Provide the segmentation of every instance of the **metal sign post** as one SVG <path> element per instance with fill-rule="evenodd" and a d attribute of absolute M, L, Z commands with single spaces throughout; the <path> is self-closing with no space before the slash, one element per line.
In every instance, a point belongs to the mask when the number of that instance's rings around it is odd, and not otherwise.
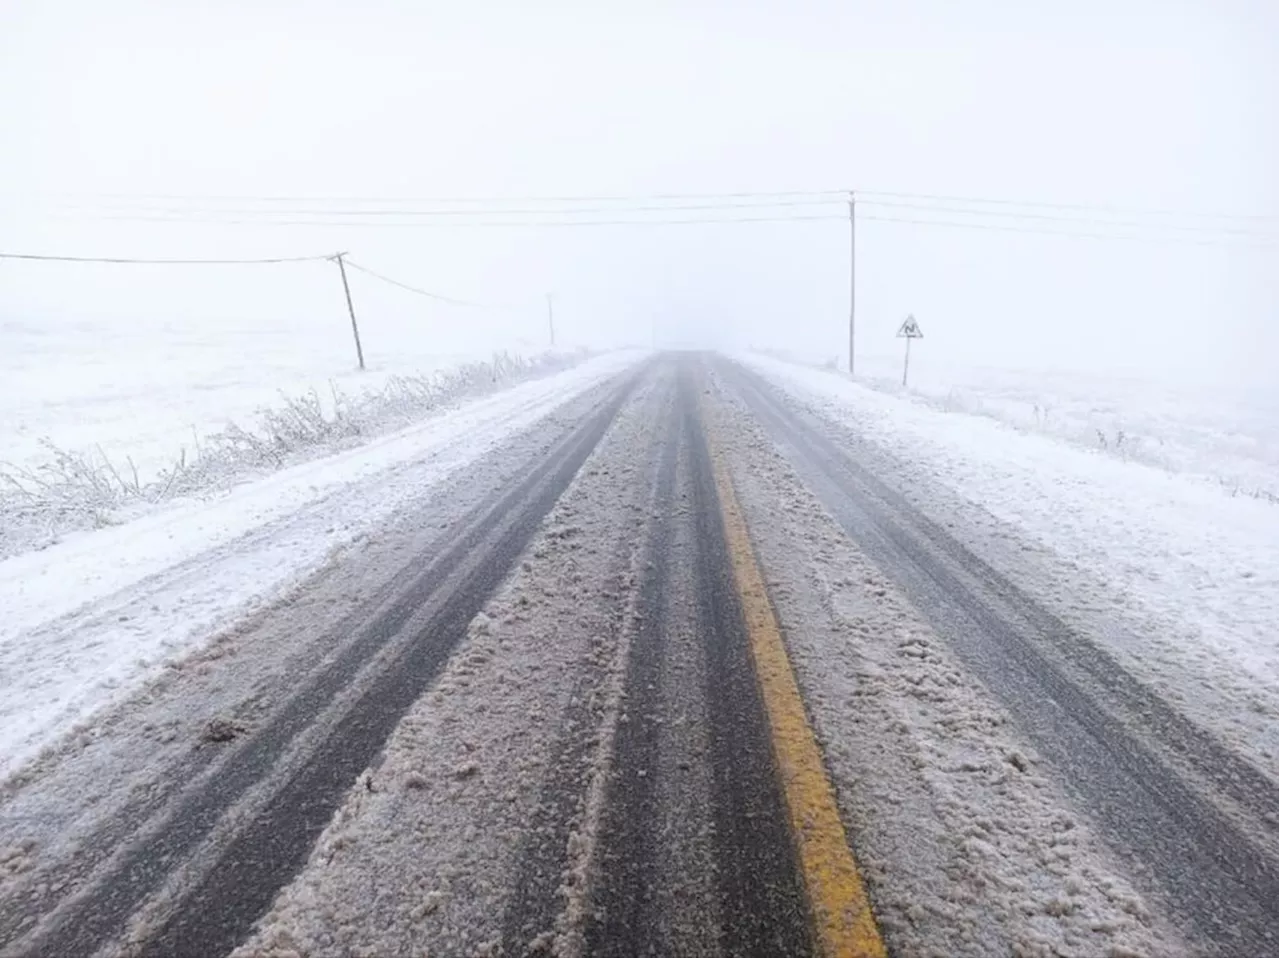
<path fill-rule="evenodd" d="M 906 342 L 902 385 L 907 387 L 910 351 L 910 344 L 913 339 L 923 338 L 923 334 L 914 316 L 909 314 L 900 327 L 896 335 L 899 338 L 904 338 Z"/>
<path fill-rule="evenodd" d="M 848 363 L 850 379 L 854 374 L 856 294 L 856 198 L 854 193 L 850 192 L 848 201 L 850 226 L 850 286 L 848 342 Z"/>

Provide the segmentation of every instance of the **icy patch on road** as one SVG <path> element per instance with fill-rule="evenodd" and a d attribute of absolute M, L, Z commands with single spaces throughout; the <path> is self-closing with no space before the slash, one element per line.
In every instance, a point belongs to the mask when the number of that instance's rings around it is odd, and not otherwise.
<path fill-rule="evenodd" d="M 204 502 L 176 505 L 125 525 L 72 536 L 52 548 L 0 561 L 0 709 L 0 776 L 5 775 L 94 711 L 115 702 L 217 630 L 276 599 L 328 562 L 336 551 L 375 530 L 395 512 L 431 494 L 436 485 L 581 393 L 619 373 L 638 358 L 634 353 L 599 357 L 571 370 L 519 386 L 342 454 L 290 468 Z"/>
<path fill-rule="evenodd" d="M 943 958 L 1015 955 L 1027 958 L 1125 956 L 1164 958 L 1186 954 L 1186 948 L 1120 875 L 1104 845 L 1042 769 L 1039 757 L 1016 733 L 1006 712 L 957 660 L 895 587 L 858 551 L 741 410 L 721 405 L 717 419 L 750 529 L 807 703 L 833 775 L 853 844 L 870 883 L 875 910 L 891 947 L 899 954 Z"/>

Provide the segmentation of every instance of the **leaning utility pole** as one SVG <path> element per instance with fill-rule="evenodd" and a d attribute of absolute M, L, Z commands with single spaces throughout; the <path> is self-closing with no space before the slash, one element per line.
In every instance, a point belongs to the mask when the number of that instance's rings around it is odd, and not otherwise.
<path fill-rule="evenodd" d="M 848 341 L 848 360 L 849 374 L 852 379 L 854 371 L 856 284 L 856 229 L 855 206 L 855 193 L 850 191 L 848 204 L 849 208 L 850 232 L 851 243 L 850 248 L 851 259 L 850 264 L 850 303 Z"/>
<path fill-rule="evenodd" d="M 550 344 L 551 348 L 555 348 L 555 333 L 553 307 L 553 293 L 546 293 Z"/>
<path fill-rule="evenodd" d="M 337 263 L 339 267 L 349 312 L 359 368 L 362 372 L 365 368 L 365 364 L 356 317 L 353 305 L 343 258 L 347 253 L 336 253 L 332 258 Z"/>

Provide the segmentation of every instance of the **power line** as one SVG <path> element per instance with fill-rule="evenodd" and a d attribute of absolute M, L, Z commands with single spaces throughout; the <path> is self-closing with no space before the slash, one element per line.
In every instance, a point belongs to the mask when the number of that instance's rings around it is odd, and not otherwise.
<path fill-rule="evenodd" d="M 805 197 L 845 197 L 849 191 L 843 190 L 795 190 L 773 191 L 641 193 L 635 194 L 546 195 L 471 197 L 335 196 L 273 195 L 92 194 L 106 199 L 184 201 L 275 203 L 439 203 L 473 204 L 622 202 Z M 73 197 L 79 194 L 57 194 Z"/>
<path fill-rule="evenodd" d="M 487 205 L 488 200 L 458 200 L 437 202 L 472 204 L 461 208 L 249 208 L 145 207 L 135 210 L 107 207 L 96 219 L 154 222 L 206 222 L 236 225 L 333 226 L 385 225 L 360 219 L 405 221 L 389 225 L 419 225 L 418 221 L 439 219 L 450 225 L 471 225 L 488 227 L 586 225 L 675 225 L 704 222 L 778 222 L 805 219 L 795 215 L 660 218 L 643 215 L 653 213 L 749 213 L 757 211 L 831 205 L 848 194 L 816 191 L 801 198 L 770 199 L 771 194 L 723 194 L 729 201 L 694 203 L 636 203 L 634 197 L 615 196 L 616 205 L 567 207 Z M 940 194 L 919 194 L 864 191 L 859 195 L 864 206 L 969 216 L 1050 222 L 1067 225 L 1248 236 L 1272 239 L 1268 218 L 1213 214 L 1126 210 L 1120 208 L 944 196 Z M 1170 222 L 1169 217 L 1180 215 L 1200 220 L 1196 224 Z M 637 219 L 585 219 L 581 217 L 608 215 L 641 217 Z M 1156 217 L 1146 220 L 1115 220 L 1116 215 Z M 519 217 L 518 221 L 488 221 L 485 217 Z M 1078 215 L 1091 210 L 1095 218 Z M 526 217 L 553 217 L 553 221 Z M 899 197 L 903 199 L 878 199 L 873 197 Z M 674 197 L 695 194 L 665 194 Z M 939 205 L 947 202 L 966 205 Z"/>
<path fill-rule="evenodd" d="M 0 252 L 0 259 L 115 264 L 180 265 L 237 265 L 286 263 L 327 260 L 329 256 L 311 256 L 239 259 L 187 259 L 96 257 L 7 253 Z"/>
<path fill-rule="evenodd" d="M 994 217 L 1056 222 L 1089 226 L 1126 227 L 1139 229 L 1210 233 L 1273 238 L 1275 232 L 1266 232 L 1256 229 L 1247 229 L 1230 226 L 1200 226 L 1154 221 L 1146 222 L 1135 220 L 1091 219 L 1075 216 L 1062 216 L 1049 213 L 976 209 L 951 206 L 927 205 L 875 200 L 863 200 L 859 197 L 859 204 L 865 206 L 914 210 L 929 213 L 947 213 L 987 217 Z"/>
<path fill-rule="evenodd" d="M 310 227 L 439 228 L 579 227 L 616 226 L 690 225 L 714 223 L 742 223 L 787 222 L 844 219 L 838 214 L 806 215 L 726 218 L 706 217 L 671 219 L 594 220 L 532 220 L 422 221 L 418 222 L 386 221 L 363 222 L 348 220 L 255 220 L 212 218 L 205 217 L 184 219 L 169 217 L 127 216 L 103 217 L 99 219 L 135 222 L 160 222 L 180 225 L 190 223 L 212 223 L 222 225 Z"/>
<path fill-rule="evenodd" d="M 345 265 L 386 283 L 416 294 L 438 301 L 461 306 L 485 309 L 514 309 L 518 307 L 493 305 L 458 299 L 429 291 L 394 279 L 356 263 L 349 258 L 344 257 Z"/>
<path fill-rule="evenodd" d="M 615 194 L 443 197 L 256 195 L 92 194 L 110 200 L 126 200 L 231 203 L 289 204 L 308 203 L 350 204 L 447 204 L 475 206 L 520 203 L 554 203 L 558 204 L 663 202 L 686 200 L 782 200 L 806 197 L 812 202 L 828 202 L 845 199 L 852 191 L 860 197 L 1023 207 L 1055 210 L 1144 216 L 1275 221 L 1279 218 L 1272 214 L 1245 214 L 1190 210 L 1159 209 L 1079 203 L 1068 203 L 900 191 L 821 189 L 807 190 Z"/>
<path fill-rule="evenodd" d="M 436 229 L 445 228 L 505 228 L 644 227 L 847 221 L 847 216 L 836 214 L 790 216 L 624 220 L 532 220 L 441 222 L 270 221 L 252 221 L 220 219 L 182 221 L 168 218 L 122 217 L 118 219 L 184 223 L 205 222 L 230 225 L 289 227 L 398 228 Z M 1192 236 L 1145 235 L 1127 233 L 1050 229 L 1005 224 L 955 221 L 912 217 L 859 214 L 857 220 L 926 226 L 1091 239 L 1215 246 L 1230 248 L 1274 248 L 1276 239 L 1257 233 L 1244 232 L 1235 237 L 1199 238 Z M 210 265 L 263 264 L 328 260 L 333 256 L 313 256 L 254 259 L 156 259 L 58 256 L 0 253 L 0 259 L 124 264 Z M 455 299 L 423 290 L 382 275 L 348 260 L 349 265 L 378 279 L 419 294 L 457 305 L 500 309 L 513 307 L 496 306 Z"/>
<path fill-rule="evenodd" d="M 1275 221 L 1280 217 L 1269 214 L 1240 214 L 1182 210 L 1119 207 L 1103 205 L 1077 204 L 958 196 L 953 195 L 857 190 L 857 197 L 883 197 L 935 201 L 1039 208 L 1113 214 L 1176 217 L 1230 219 L 1245 219 Z"/>
<path fill-rule="evenodd" d="M 401 221 L 253 220 L 205 218 L 184 220 L 165 217 L 110 217 L 133 222 L 144 221 L 178 224 L 205 223 L 262 227 L 296 227 L 402 229 L 528 228 L 643 227 L 726 224 L 790 223 L 847 220 L 847 216 L 833 213 L 750 217 L 690 217 L 677 219 L 581 220 L 433 220 L 410 222 Z M 1035 228 L 1001 224 L 859 214 L 858 221 L 876 221 L 994 231 L 1100 239 L 1117 239 L 1155 243 L 1186 243 L 1196 245 L 1260 248 L 1274 245 L 1274 238 L 1258 232 L 1244 231 L 1237 236 L 1230 235 L 1232 231 L 1204 230 L 1205 240 L 1189 236 L 1148 235 Z M 1054 222 L 1077 223 L 1087 221 L 1063 219 Z M 910 207 L 925 212 L 932 210 L 927 207 Z M 1138 228 L 1158 230 L 1157 226 Z M 1098 226 L 1113 225 L 1097 221 Z"/>
<path fill-rule="evenodd" d="M 861 214 L 859 220 L 936 227 L 1099 239 L 1253 248 L 1274 247 L 1275 237 L 1258 232 L 1224 227 L 1189 227 L 1172 224 L 1081 219 L 1015 211 L 1007 212 L 863 199 L 867 206 L 978 217 L 1005 217 L 1046 222 L 1102 227 L 1102 231 L 1087 231 L 909 216 Z M 230 218 L 206 218 L 177 219 L 170 217 L 133 216 L 107 217 L 115 219 L 179 223 L 205 222 L 254 226 L 373 228 L 437 228 L 446 227 L 493 228 L 643 227 L 715 224 L 784 223 L 845 220 L 845 215 L 795 213 L 763 216 L 700 217 L 620 219 L 482 220 L 371 221 L 279 220 L 246 220 Z M 0 253 L 0 259 L 118 264 L 217 265 L 272 264 L 332 259 L 332 255 L 230 259 L 188 259 L 101 257 Z M 349 260 L 347 264 L 377 279 L 435 300 L 462 306 L 499 309 L 516 308 L 478 303 L 445 296 L 399 281 Z M 1194 236 L 1155 236 L 1109 231 L 1116 227 L 1144 230 L 1172 230 L 1206 234 L 1205 240 Z M 502 215 L 498 211 L 471 211 L 471 216 Z M 691 211 L 723 209 L 713 205 L 689 207 Z M 597 213 L 605 210 L 573 210 L 568 213 Z M 751 206 L 729 206 L 734 209 L 750 210 Z M 642 211 L 618 209 L 623 213 Z M 655 212 L 669 207 L 652 207 Z"/>
<path fill-rule="evenodd" d="M 1136 234 L 1070 231 L 985 223 L 972 223 L 904 217 L 865 215 L 859 214 L 858 221 L 872 221 L 955 228 L 1094 239 L 1119 240 L 1154 243 L 1167 243 L 1236 248 L 1252 248 L 1261 249 L 1275 247 L 1275 242 L 1248 242 L 1225 239 L 1213 240 L 1179 236 L 1144 236 Z"/>
<path fill-rule="evenodd" d="M 661 206 L 593 207 L 567 209 L 521 208 L 470 210 L 188 210 L 174 208 L 145 211 L 146 215 L 109 216 L 101 218 L 165 222 L 210 222 L 240 225 L 306 225 L 327 226 L 364 225 L 516 225 L 527 222 L 506 223 L 468 222 L 461 218 L 491 216 L 556 216 L 555 222 L 528 221 L 528 225 L 618 225 L 625 221 L 607 220 L 578 220 L 569 217 L 609 213 L 624 214 L 642 214 L 654 212 L 710 212 L 749 211 L 779 207 L 832 205 L 835 200 L 805 200 L 747 204 L 706 204 Z M 982 217 L 1029 220 L 1108 228 L 1123 227 L 1138 229 L 1273 238 L 1275 232 L 1225 225 L 1192 225 L 1159 221 L 1101 219 L 1014 210 L 980 209 L 878 200 L 861 200 L 863 206 Z M 787 216 L 752 218 L 743 216 L 719 219 L 690 217 L 673 220 L 646 218 L 634 221 L 637 225 L 693 222 L 773 222 L 806 219 L 801 216 Z M 358 223 L 353 220 L 295 219 L 280 220 L 280 216 L 324 217 L 329 216 L 352 218 L 363 216 L 421 220 L 444 219 L 445 223 Z"/>
<path fill-rule="evenodd" d="M 243 208 L 215 209 L 187 207 L 146 207 L 138 209 L 140 213 L 170 215 L 176 217 L 187 215 L 277 216 L 288 215 L 298 216 L 379 217 L 450 217 L 488 215 L 515 215 L 570 216 L 609 213 L 615 214 L 624 213 L 750 210 L 830 205 L 844 200 L 830 199 L 809 199 L 744 203 L 680 204 L 576 207 L 487 207 L 479 209 L 282 209 Z"/>

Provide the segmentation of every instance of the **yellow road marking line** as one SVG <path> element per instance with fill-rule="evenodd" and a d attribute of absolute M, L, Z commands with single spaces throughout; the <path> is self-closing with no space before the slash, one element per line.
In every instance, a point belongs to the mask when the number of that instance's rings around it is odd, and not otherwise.
<path fill-rule="evenodd" d="M 764 583 L 725 463 L 708 436 L 734 578 L 741 599 L 753 662 L 770 724 L 775 757 L 780 772 L 819 946 L 825 958 L 886 958 L 885 947 L 873 915 L 861 874 L 851 851 L 814 733 L 808 723 L 800 693 Z"/>

